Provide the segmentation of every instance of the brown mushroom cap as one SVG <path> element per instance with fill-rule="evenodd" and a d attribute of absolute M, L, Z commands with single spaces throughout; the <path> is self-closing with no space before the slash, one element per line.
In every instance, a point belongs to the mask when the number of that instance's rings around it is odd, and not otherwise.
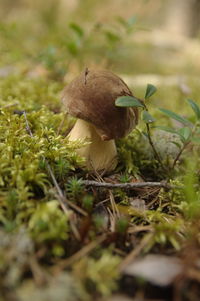
<path fill-rule="evenodd" d="M 109 71 L 105 70 L 96 71 L 92 70 L 86 70 L 77 77 L 64 89 L 63 93 L 62 100 L 69 114 L 80 119 L 82 119 L 94 125 L 98 133 L 99 133 L 103 140 L 108 140 L 123 137 L 129 133 L 137 123 L 138 119 L 138 112 L 137 108 L 124 108 L 115 106 L 115 101 L 118 97 L 128 95 L 132 96 L 132 94 L 128 87 L 121 78 Z"/>

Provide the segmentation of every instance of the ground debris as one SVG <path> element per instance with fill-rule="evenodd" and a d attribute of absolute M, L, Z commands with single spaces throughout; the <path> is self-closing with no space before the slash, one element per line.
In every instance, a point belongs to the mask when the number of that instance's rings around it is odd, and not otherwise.
<path fill-rule="evenodd" d="M 145 279 L 147 281 L 155 285 L 162 286 L 167 286 L 171 284 L 172 284 L 173 280 L 180 275 L 183 269 L 183 266 L 180 260 L 176 257 L 160 255 L 156 255 L 150 254 L 142 258 L 135 260 L 127 266 L 124 270 L 124 274 Z"/>

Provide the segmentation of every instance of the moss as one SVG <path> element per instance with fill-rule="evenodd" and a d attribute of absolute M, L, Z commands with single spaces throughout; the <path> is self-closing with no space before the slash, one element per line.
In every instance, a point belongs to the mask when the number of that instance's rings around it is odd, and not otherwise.
<path fill-rule="evenodd" d="M 75 264 L 73 270 L 73 274 L 80 280 L 84 283 L 85 281 L 88 292 L 95 291 L 99 293 L 103 296 L 109 296 L 117 288 L 116 284 L 116 280 L 119 278 L 119 274 L 117 270 L 120 260 L 118 256 L 114 256 L 108 251 L 104 251 L 98 259 L 88 258 L 84 258 Z"/>
<path fill-rule="evenodd" d="M 2 108 L 0 112 L 0 178 L 1 194 L 0 219 L 6 228 L 11 227 L 10 223 L 14 223 L 16 227 L 27 226 L 35 241 L 42 242 L 45 240 L 66 240 L 68 220 L 63 212 L 58 207 L 58 201 L 52 201 L 52 194 L 48 194 L 48 190 L 52 188 L 51 179 L 46 169 L 46 162 L 48 162 L 58 178 L 66 178 L 70 171 L 74 171 L 76 167 L 80 167 L 83 162 L 83 160 L 77 156 L 75 151 L 79 144 L 68 142 L 67 138 L 57 134 L 58 129 L 64 117 L 64 113 L 54 113 L 55 107 L 60 106 L 58 94 L 59 85 L 53 82 L 43 82 L 35 80 L 23 79 L 20 77 L 10 77 L 0 81 L 0 101 Z M 71 122 L 65 118 L 65 124 L 62 129 L 64 132 Z M 30 130 L 27 130 L 27 121 L 30 128 Z M 26 110 L 26 115 L 23 114 L 24 110 Z M 12 104 L 17 104 L 13 108 Z"/>

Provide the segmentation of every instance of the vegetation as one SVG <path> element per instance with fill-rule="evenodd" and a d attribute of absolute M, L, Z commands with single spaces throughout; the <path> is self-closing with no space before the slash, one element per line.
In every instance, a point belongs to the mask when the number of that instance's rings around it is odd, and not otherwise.
<path fill-rule="evenodd" d="M 122 73 L 140 74 L 145 69 L 144 65 L 131 63 L 133 48 L 136 55 L 144 45 L 137 46 L 133 38 L 137 22 L 135 17 L 124 18 L 118 17 L 105 24 L 91 23 L 88 26 L 80 12 L 79 22 L 71 20 L 67 23 L 58 22 L 55 3 L 51 0 L 52 8 L 46 11 L 41 6 L 36 15 L 32 7 L 30 23 L 25 23 L 25 20 L 4 17 L 0 23 L 0 119 L 0 284 L 1 300 L 70 300 L 107 300 L 110 295 L 120 293 L 132 296 L 142 295 L 144 299 L 155 300 L 159 298 L 166 300 L 198 300 L 200 275 L 199 264 L 200 197 L 199 188 L 199 172 L 200 114 L 198 82 L 192 79 L 196 71 L 189 68 L 186 64 L 178 70 L 188 71 L 190 92 L 178 85 L 156 87 L 148 82 L 146 87 L 136 87 L 134 95 L 145 99 L 141 100 L 133 97 L 121 97 L 116 100 L 116 105 L 139 107 L 141 117 L 138 127 L 127 137 L 117 142 L 119 163 L 114 173 L 106 175 L 88 172 L 84 166 L 84 160 L 75 153 L 85 142 L 69 142 L 67 136 L 74 123 L 73 119 L 65 113 L 60 102 L 60 94 L 67 81 L 86 66 L 100 66 Z M 163 286 L 143 275 L 127 272 L 127 267 L 139 258 L 144 258 L 148 254 L 156 254 L 179 259 L 182 268 L 168 284 Z M 149 70 L 156 70 L 165 75 L 165 65 L 150 60 L 147 65 Z M 110 183 L 111 189 L 86 185 L 88 180 Z M 126 184 L 136 184 L 144 181 L 144 187 L 130 188 Z M 145 182 L 163 183 L 162 187 L 145 185 Z M 120 182 L 126 185 L 124 189 L 114 187 Z"/>

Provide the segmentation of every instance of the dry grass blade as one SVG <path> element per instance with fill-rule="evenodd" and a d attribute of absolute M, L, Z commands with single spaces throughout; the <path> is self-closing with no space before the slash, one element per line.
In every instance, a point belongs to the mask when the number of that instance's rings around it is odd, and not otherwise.
<path fill-rule="evenodd" d="M 142 251 L 152 238 L 152 233 L 148 233 L 150 234 L 145 235 L 143 239 L 141 241 L 139 245 L 130 252 L 120 264 L 119 267 L 120 271 L 123 271 L 125 267 L 131 263 L 139 254 Z"/>
<path fill-rule="evenodd" d="M 137 226 L 129 227 L 127 232 L 130 234 L 136 233 L 144 231 L 151 231 L 153 230 L 152 226 L 148 225 L 149 226 Z"/>
<path fill-rule="evenodd" d="M 62 269 L 66 268 L 70 266 L 77 261 L 88 254 L 93 250 L 107 238 L 107 236 L 108 235 L 104 234 L 100 236 L 95 240 L 91 242 L 85 246 L 77 252 L 70 257 L 64 260 L 60 261 L 56 267 L 56 271 L 58 268 L 59 270 Z"/>
<path fill-rule="evenodd" d="M 47 282 L 48 278 L 49 275 L 44 271 L 38 263 L 35 257 L 33 255 L 31 258 L 30 256 L 29 262 L 30 266 L 34 279 L 37 284 L 37 285 L 41 285 Z"/>
<path fill-rule="evenodd" d="M 115 202 L 115 201 L 112 191 L 109 190 L 109 195 L 111 206 L 115 220 L 120 217 L 120 214 Z"/>
<path fill-rule="evenodd" d="M 62 128 L 66 119 L 66 116 L 69 114 L 66 112 L 63 117 L 62 121 L 61 121 L 57 131 L 57 135 L 59 135 Z"/>

